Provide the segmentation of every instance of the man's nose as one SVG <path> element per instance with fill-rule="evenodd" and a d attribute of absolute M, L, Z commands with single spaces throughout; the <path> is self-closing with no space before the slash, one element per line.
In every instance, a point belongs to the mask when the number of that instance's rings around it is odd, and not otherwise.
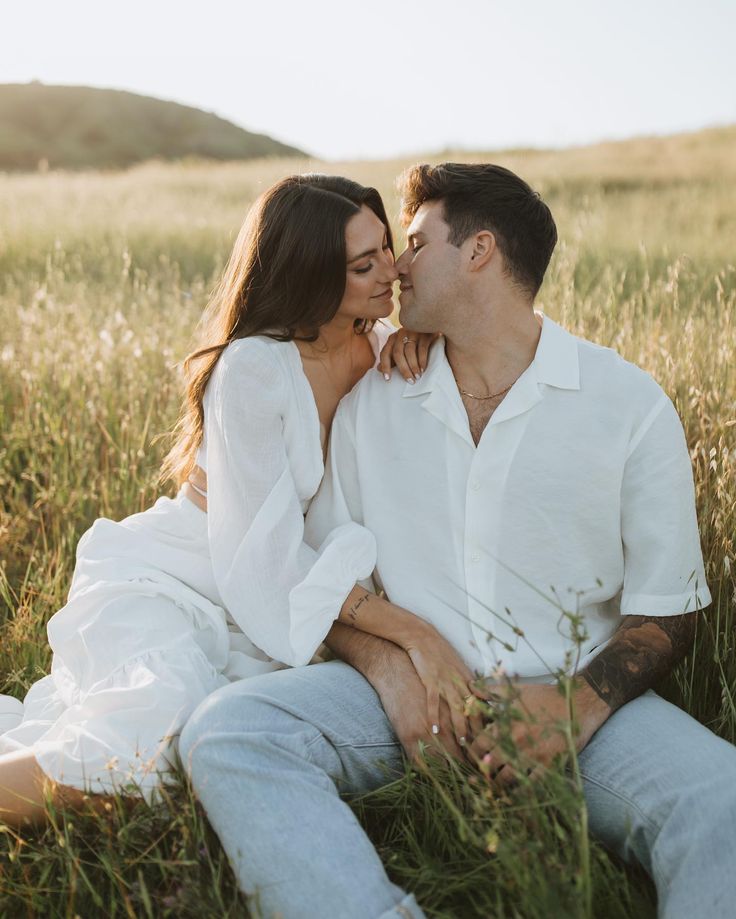
<path fill-rule="evenodd" d="M 408 247 L 395 262 L 395 266 L 397 270 L 399 277 L 406 273 L 406 268 L 408 260 L 409 252 Z"/>

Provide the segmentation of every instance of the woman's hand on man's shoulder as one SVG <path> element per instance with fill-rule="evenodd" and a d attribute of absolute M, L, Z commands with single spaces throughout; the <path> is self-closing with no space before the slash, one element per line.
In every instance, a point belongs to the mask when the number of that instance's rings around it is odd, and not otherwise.
<path fill-rule="evenodd" d="M 402 327 L 390 335 L 381 351 L 380 359 L 376 369 L 383 375 L 385 379 L 389 380 L 394 366 L 408 383 L 415 383 L 426 369 L 431 345 L 440 337 L 442 333 L 426 333 L 416 332 Z"/>

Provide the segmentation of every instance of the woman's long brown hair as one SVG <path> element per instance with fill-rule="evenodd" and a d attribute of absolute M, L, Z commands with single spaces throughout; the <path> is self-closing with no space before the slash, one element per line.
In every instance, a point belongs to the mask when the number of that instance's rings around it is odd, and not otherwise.
<path fill-rule="evenodd" d="M 194 466 L 204 430 L 203 400 L 205 389 L 219 357 L 230 342 L 253 335 L 266 335 L 281 341 L 317 339 L 320 327 L 333 319 L 345 294 L 347 258 L 345 232 L 347 222 L 366 204 L 385 225 L 389 244 L 393 250 L 392 235 L 380 193 L 343 177 L 309 174 L 286 177 L 264 193 L 254 204 L 244 221 L 227 265 L 198 325 L 199 347 L 183 361 L 187 389 L 180 416 L 172 434 L 174 442 L 162 466 L 160 481 L 184 482 Z M 356 320 L 356 332 L 367 331 L 367 322 Z"/>

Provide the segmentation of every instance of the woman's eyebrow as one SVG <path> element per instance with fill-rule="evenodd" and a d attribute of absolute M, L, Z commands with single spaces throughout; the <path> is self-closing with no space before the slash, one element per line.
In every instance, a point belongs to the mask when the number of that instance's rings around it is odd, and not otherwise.
<path fill-rule="evenodd" d="M 348 259 L 347 264 L 351 264 L 351 263 L 367 256 L 374 255 L 378 254 L 378 249 L 374 247 L 374 248 L 365 251 L 353 257 Z M 387 242 L 387 236 L 384 232 L 384 246 Z"/>
<path fill-rule="evenodd" d="M 353 262 L 370 255 L 375 255 L 379 251 L 375 248 L 372 248 L 361 253 L 349 259 L 347 263 L 350 264 Z"/>

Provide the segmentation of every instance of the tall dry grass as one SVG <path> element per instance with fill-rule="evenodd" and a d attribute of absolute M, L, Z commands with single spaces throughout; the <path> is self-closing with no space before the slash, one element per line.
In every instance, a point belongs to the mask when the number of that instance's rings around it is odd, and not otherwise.
<path fill-rule="evenodd" d="M 173 426 L 179 401 L 177 362 L 187 353 L 193 328 L 248 206 L 258 192 L 302 162 L 271 161 L 242 165 L 149 165 L 118 174 L 0 176 L 0 691 L 19 696 L 49 668 L 44 622 L 65 601 L 78 537 L 97 516 L 121 517 L 152 504 L 163 446 L 153 439 Z M 732 245 L 736 228 L 736 130 L 552 153 L 524 151 L 493 157 L 531 180 L 544 193 L 557 218 L 562 240 L 539 299 L 546 312 L 575 332 L 610 347 L 650 371 L 674 400 L 684 422 L 694 467 L 703 548 L 714 605 L 699 623 L 695 650 L 663 688 L 664 693 L 732 743 L 736 740 L 736 657 L 734 645 L 736 496 L 736 273 Z M 542 789 L 523 787 L 509 806 L 450 768 L 448 775 L 408 778 L 356 804 L 395 879 L 412 887 L 430 916 L 616 916 L 653 914 L 649 883 L 582 842 L 580 796 L 562 775 Z M 23 838 L 0 829 L 0 915 L 245 915 L 224 858 L 193 801 L 182 787 L 170 807 L 113 809 L 107 819 L 58 815 L 43 834 Z M 312 165 L 379 186 L 393 215 L 398 211 L 392 180 L 406 162 Z"/>

